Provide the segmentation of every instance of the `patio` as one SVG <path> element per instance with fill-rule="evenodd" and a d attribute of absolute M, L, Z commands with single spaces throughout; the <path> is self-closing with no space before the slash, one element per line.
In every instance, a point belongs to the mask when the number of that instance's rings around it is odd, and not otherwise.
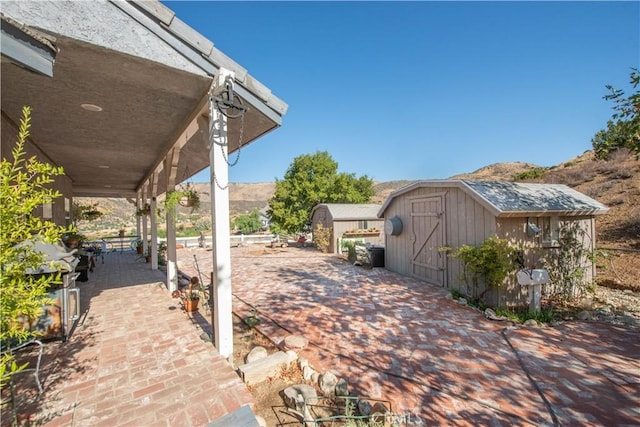
<path fill-rule="evenodd" d="M 261 321 L 258 328 L 277 344 L 290 334 L 301 334 L 309 339 L 310 345 L 301 353 L 319 373 L 331 370 L 348 380 L 351 391 L 359 395 L 391 400 L 396 413 L 409 416 L 412 425 L 636 425 L 640 417 L 640 340 L 637 331 L 600 323 L 566 322 L 554 327 L 509 327 L 507 323 L 487 320 L 482 314 L 447 298 L 447 291 L 379 268 L 368 270 L 350 265 L 337 256 L 322 254 L 312 248 L 270 249 L 255 245 L 232 250 L 233 311 L 240 316 L 257 315 Z M 178 250 L 180 271 L 195 275 L 194 254 L 204 277 L 211 268 L 211 253 L 200 249 Z"/>
<path fill-rule="evenodd" d="M 37 387 L 32 375 L 19 373 L 17 386 L 20 418 L 24 423 L 28 418 L 35 425 L 64 426 L 202 426 L 236 411 L 247 414 L 241 407 L 254 404 L 254 400 L 227 361 L 219 355 L 213 346 L 200 338 L 201 330 L 195 326 L 176 300 L 171 298 L 164 284 L 167 274 L 158 270 L 153 271 L 132 252 L 107 254 L 104 264 L 99 263 L 87 282 L 80 283 L 82 304 L 81 317 L 67 342 L 53 341 L 46 343 L 40 377 L 44 390 L 42 395 L 36 396 Z M 11 415 L 3 410 L 2 425 L 11 425 Z M 256 419 L 246 425 L 258 426 Z"/>

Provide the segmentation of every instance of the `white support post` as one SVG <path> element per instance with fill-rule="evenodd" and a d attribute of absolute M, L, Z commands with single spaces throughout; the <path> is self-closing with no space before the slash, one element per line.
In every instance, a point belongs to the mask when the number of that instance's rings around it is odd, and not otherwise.
<path fill-rule="evenodd" d="M 228 359 L 232 358 L 233 351 L 232 295 L 231 272 L 231 262 L 229 212 L 228 177 L 228 167 L 227 158 L 228 150 L 227 127 L 227 119 L 216 107 L 214 102 L 210 100 L 209 132 L 208 139 L 210 154 L 211 188 L 213 237 L 212 241 L 213 269 L 213 293 L 214 307 L 212 311 L 214 330 L 214 342 L 219 354 Z M 212 87 L 212 93 L 226 84 L 228 76 L 233 82 L 233 73 L 227 70 L 221 69 Z"/>
<path fill-rule="evenodd" d="M 143 243 L 143 256 L 145 256 L 148 250 L 148 225 L 149 227 L 147 215 L 142 215 L 142 232 L 140 236 Z M 146 188 L 142 193 L 142 201 L 144 207 L 148 202 L 148 196 Z M 150 212 L 149 218 L 153 213 L 153 211 Z"/>
<path fill-rule="evenodd" d="M 157 209 L 157 201 L 156 196 L 158 193 L 158 174 L 155 172 L 151 174 L 149 181 L 149 186 L 148 190 L 151 199 L 150 204 L 151 211 L 150 218 L 150 229 L 151 237 L 150 235 L 151 246 L 149 250 L 149 253 L 151 257 L 151 266 L 152 270 L 158 270 L 157 259 L 157 219 L 156 215 Z M 145 248 L 145 255 L 147 253 Z"/>
<path fill-rule="evenodd" d="M 166 214 L 166 239 L 167 249 L 166 253 L 167 271 L 167 282 L 170 293 L 178 289 L 177 268 L 176 237 L 176 218 L 177 212 L 167 209 Z M 169 172 L 173 169 L 173 163 L 177 161 L 178 153 L 174 150 L 167 155 L 165 163 L 166 188 L 167 194 L 171 191 L 175 191 L 175 181 Z"/>
<path fill-rule="evenodd" d="M 151 258 L 151 270 L 158 270 L 157 255 L 157 222 L 156 211 L 157 201 L 155 196 L 153 196 L 150 203 L 151 209 L 150 219 L 151 237 L 151 248 L 150 252 Z"/>
<path fill-rule="evenodd" d="M 136 215 L 136 237 L 137 235 L 139 239 L 141 235 L 141 225 L 142 219 L 140 216 Z M 143 200 L 141 195 L 139 191 L 136 196 L 136 211 L 143 205 L 142 200 Z"/>

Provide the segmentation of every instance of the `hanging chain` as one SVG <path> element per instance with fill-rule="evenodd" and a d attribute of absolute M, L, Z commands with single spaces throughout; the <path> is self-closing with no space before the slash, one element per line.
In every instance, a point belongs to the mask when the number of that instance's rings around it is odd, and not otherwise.
<path fill-rule="evenodd" d="M 226 154 L 224 148 L 221 144 L 220 148 L 222 152 L 223 157 L 230 168 L 234 166 L 239 162 L 243 141 L 244 128 L 245 116 L 244 112 L 241 116 L 241 122 L 239 139 L 239 143 L 235 160 L 233 162 L 229 162 L 229 158 L 227 152 Z"/>
<path fill-rule="evenodd" d="M 239 114 L 241 122 L 238 147 L 236 157 L 233 162 L 230 162 L 228 154 L 225 150 L 230 145 L 227 143 L 217 143 L 214 138 L 214 144 L 219 145 L 223 158 L 229 167 L 233 167 L 238 163 L 243 145 L 245 118 L 245 113 L 247 112 L 248 108 L 244 106 L 240 97 L 238 97 L 238 104 L 234 103 L 235 92 L 228 86 L 228 100 L 220 99 L 216 99 L 214 103 L 219 113 L 226 117 L 228 119 L 234 119 L 238 118 L 238 115 L 231 115 L 225 110 L 232 108 L 236 108 L 241 111 Z M 223 186 L 219 183 L 215 170 L 212 169 L 212 176 L 217 187 L 222 190 L 226 190 L 230 184 Z"/>

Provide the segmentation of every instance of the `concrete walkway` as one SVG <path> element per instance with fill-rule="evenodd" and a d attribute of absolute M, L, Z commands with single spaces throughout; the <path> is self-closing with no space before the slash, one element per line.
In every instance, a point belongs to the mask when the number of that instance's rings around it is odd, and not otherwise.
<path fill-rule="evenodd" d="M 534 328 L 510 327 L 504 323 L 487 320 L 481 313 L 448 299 L 446 290 L 378 268 L 368 270 L 353 266 L 336 256 L 322 254 L 311 248 L 272 249 L 256 246 L 232 249 L 234 311 L 241 316 L 256 315 L 261 319 L 259 329 L 277 343 L 290 334 L 302 334 L 312 343 L 302 354 L 320 372 L 331 370 L 348 380 L 351 391 L 357 394 L 391 401 L 395 412 L 411 420 L 409 425 L 604 425 L 640 425 L 640 339 L 637 331 L 604 324 L 569 322 L 553 327 Z M 196 275 L 194 253 L 203 276 L 208 278 L 212 263 L 212 252 L 199 249 L 178 250 L 180 270 L 190 275 Z"/>
<path fill-rule="evenodd" d="M 200 330 L 180 307 L 179 301 L 170 297 L 165 285 L 166 273 L 153 270 L 131 252 L 107 254 L 104 265 L 99 263 L 87 282 L 81 283 L 82 316 L 67 343 L 53 341 L 46 344 L 40 377 L 45 391 L 39 397 L 33 392 L 37 390 L 32 375 L 18 374 L 18 397 L 20 418 L 24 424 L 28 420 L 34 425 L 59 426 L 202 426 L 236 411 L 247 413 L 245 406 L 255 404 L 254 400 L 229 363 L 217 353 L 213 345 L 200 339 Z M 11 424 L 11 415 L 3 409 L 2 426 Z M 257 426 L 256 421 L 245 425 Z"/>

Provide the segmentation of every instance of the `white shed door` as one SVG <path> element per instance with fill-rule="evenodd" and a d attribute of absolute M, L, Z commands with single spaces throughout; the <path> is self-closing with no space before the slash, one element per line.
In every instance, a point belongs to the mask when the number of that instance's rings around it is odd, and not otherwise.
<path fill-rule="evenodd" d="M 446 285 L 445 280 L 446 254 L 438 250 L 446 245 L 445 236 L 445 226 L 444 203 L 442 196 L 430 196 L 411 200 L 411 232 L 412 252 L 411 265 L 413 275 L 428 282 L 442 286 Z"/>

